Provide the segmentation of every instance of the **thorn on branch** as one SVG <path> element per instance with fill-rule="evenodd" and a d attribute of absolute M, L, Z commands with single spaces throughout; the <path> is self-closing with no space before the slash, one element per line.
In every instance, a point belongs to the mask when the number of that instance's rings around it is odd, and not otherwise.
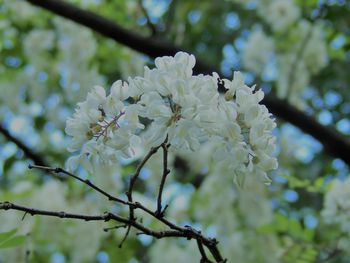
<path fill-rule="evenodd" d="M 64 172 L 62 168 L 58 167 L 57 166 L 54 170 L 55 173 L 59 173 Z"/>
<path fill-rule="evenodd" d="M 104 213 L 104 221 L 106 222 L 110 221 L 111 217 L 111 213 L 110 213 L 106 211 Z"/>
<path fill-rule="evenodd" d="M 88 179 L 86 179 L 84 180 L 87 185 L 91 185 L 91 181 Z"/>
<path fill-rule="evenodd" d="M 123 248 L 122 247 L 128 236 L 131 228 L 131 225 L 128 225 L 127 228 L 126 232 L 122 240 L 118 246 L 119 248 Z"/>
<path fill-rule="evenodd" d="M 24 220 L 28 212 L 27 210 L 22 217 L 21 221 L 25 221 Z"/>
<path fill-rule="evenodd" d="M 103 231 L 106 232 L 110 231 L 111 230 L 122 228 L 126 228 L 128 226 L 125 224 L 121 224 L 123 225 L 117 225 L 112 227 L 104 228 Z"/>

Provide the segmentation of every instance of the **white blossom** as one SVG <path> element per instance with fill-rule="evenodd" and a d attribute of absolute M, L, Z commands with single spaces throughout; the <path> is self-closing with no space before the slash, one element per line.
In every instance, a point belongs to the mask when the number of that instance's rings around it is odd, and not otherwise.
<path fill-rule="evenodd" d="M 73 137 L 69 150 L 73 152 L 80 151 L 79 155 L 71 158 L 68 163 L 72 169 L 80 162 L 86 169 L 91 170 L 94 163 L 102 162 L 109 163 L 117 161 L 119 155 L 128 158 L 134 155 L 134 149 L 140 146 L 147 148 L 158 146 L 167 138 L 171 146 L 169 150 L 185 152 L 197 152 L 206 142 L 210 141 L 214 143 L 213 152 L 213 158 L 218 164 L 226 167 L 226 172 L 233 174 L 242 179 L 248 174 L 257 174 L 263 178 L 267 178 L 266 172 L 277 168 L 277 162 L 273 155 L 275 144 L 275 139 L 271 132 L 276 125 L 265 106 L 259 104 L 264 96 L 262 91 L 246 86 L 243 77 L 239 72 L 235 72 L 232 81 L 226 79 L 222 80 L 227 90 L 225 96 L 220 96 L 217 90 L 218 75 L 193 75 L 193 68 L 195 64 L 194 56 L 180 51 L 173 57 L 162 57 L 155 60 L 156 67 L 152 69 L 145 67 L 144 76 L 127 79 L 128 83 L 120 81 L 114 83 L 108 96 L 102 87 L 95 87 L 87 96 L 86 101 L 79 103 L 74 115 L 67 120 L 66 133 Z M 139 117 L 148 119 L 150 123 L 143 132 L 144 127 L 139 121 Z M 131 104 L 125 100 L 130 98 L 135 101 Z"/>
<path fill-rule="evenodd" d="M 303 48 L 303 55 L 302 60 L 305 61 L 305 64 L 309 72 L 313 75 L 317 73 L 327 65 L 329 61 L 328 60 L 327 47 L 325 39 L 324 30 L 324 26 L 319 23 L 312 24 L 305 20 L 301 20 L 298 25 L 297 31 L 301 39 L 307 38 L 306 44 Z M 298 49 L 302 45 L 301 40 L 298 45 Z"/>
<path fill-rule="evenodd" d="M 262 30 L 254 30 L 250 35 L 245 45 L 243 53 L 243 63 L 246 68 L 258 74 L 262 73 L 264 70 L 268 61 L 272 54 L 274 48 L 274 44 L 272 39 L 267 36 Z"/>
<path fill-rule="evenodd" d="M 344 233 L 348 233 L 350 230 L 350 179 L 349 177 L 344 181 L 336 180 L 332 183 L 332 187 L 327 193 L 325 197 L 324 203 L 324 207 L 322 213 L 322 215 L 326 223 L 331 224 L 339 224 L 340 228 Z"/>
<path fill-rule="evenodd" d="M 294 45 L 290 46 L 287 50 L 277 56 L 278 73 L 277 84 L 277 95 L 282 98 L 288 97 L 289 101 L 300 108 L 304 107 L 301 97 L 304 89 L 310 82 L 311 77 L 316 74 L 328 64 L 328 57 L 326 45 L 322 29 L 324 27 L 320 24 L 313 25 L 303 19 L 298 24 L 296 28 L 290 33 L 296 37 Z"/>
<path fill-rule="evenodd" d="M 277 32 L 283 32 L 287 30 L 291 25 L 297 21 L 300 16 L 300 11 L 299 7 L 295 4 L 293 0 L 274 0 L 269 2 L 267 5 L 260 3 L 261 7 L 259 11 L 261 15 L 270 25 L 273 30 Z"/>

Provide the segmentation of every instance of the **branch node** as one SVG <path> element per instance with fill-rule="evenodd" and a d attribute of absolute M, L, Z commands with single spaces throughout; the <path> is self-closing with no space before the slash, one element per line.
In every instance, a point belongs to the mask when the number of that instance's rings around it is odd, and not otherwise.
<path fill-rule="evenodd" d="M 87 185 L 91 185 L 91 181 L 89 179 L 85 179 L 84 181 Z"/>
<path fill-rule="evenodd" d="M 66 213 L 62 211 L 60 212 L 59 213 L 59 217 L 62 218 L 66 217 Z"/>
<path fill-rule="evenodd" d="M 63 169 L 59 167 L 57 167 L 53 170 L 55 174 L 56 173 L 60 173 L 63 172 Z"/>
<path fill-rule="evenodd" d="M 10 202 L 6 201 L 2 203 L 2 206 L 4 210 L 8 210 L 12 208 L 12 204 Z"/>

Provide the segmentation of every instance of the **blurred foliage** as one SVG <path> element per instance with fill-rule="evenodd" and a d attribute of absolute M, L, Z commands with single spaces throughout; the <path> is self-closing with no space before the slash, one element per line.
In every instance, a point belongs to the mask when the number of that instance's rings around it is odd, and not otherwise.
<path fill-rule="evenodd" d="M 326 262 L 341 263 L 349 262 L 350 233 L 344 233 L 337 224 L 327 224 L 322 217 L 325 197 L 332 187 L 333 181 L 348 179 L 349 170 L 346 164 L 327 155 L 318 142 L 291 125 L 278 120 L 279 159 L 280 169 L 271 174 L 273 182 L 271 186 L 248 186 L 242 190 L 235 188 L 232 181 L 224 179 L 210 181 L 213 165 L 187 156 L 172 159 L 173 178 L 169 182 L 167 200 L 171 200 L 174 211 L 169 208 L 169 217 L 183 224 L 194 223 L 209 235 L 216 235 L 222 242 L 223 253 L 229 257 L 229 262 L 280 262 L 289 263 Z M 70 154 L 66 149 L 68 140 L 64 132 L 66 118 L 71 115 L 76 105 L 94 85 L 110 86 L 115 80 L 142 74 L 144 65 L 153 65 L 151 59 L 89 30 L 22 1 L 2 0 L 0 6 L 0 123 L 53 166 L 62 166 Z M 250 34 L 258 27 L 276 42 L 276 51 L 283 53 L 301 41 L 299 34 L 274 32 L 266 20 L 269 13 L 259 14 L 256 1 L 164 0 L 125 1 L 121 0 L 71 0 L 70 2 L 111 19 L 125 28 L 146 36 L 166 40 L 193 52 L 200 58 L 221 69 L 224 74 L 231 75 L 233 70 L 243 70 L 250 83 L 260 83 L 265 92 L 277 93 L 277 78 L 251 72 L 243 63 L 244 46 Z M 0 210 L 0 262 L 21 262 L 29 256 L 31 262 L 155 262 L 154 254 L 171 262 L 180 262 L 168 255 L 176 246 L 191 258 L 195 252 L 181 241 L 172 241 L 168 247 L 157 241 L 132 234 L 121 249 L 117 249 L 125 230 L 103 232 L 103 226 L 85 225 L 81 227 L 70 220 L 62 222 L 52 219 L 27 218 L 21 222 L 22 213 L 6 214 Z M 336 128 L 346 139 L 350 138 L 350 18 L 350 4 L 346 1 L 297 0 L 293 2 L 301 9 L 301 18 L 312 23 L 323 22 L 328 59 L 327 65 L 311 78 L 299 95 L 302 99 L 304 110 L 325 125 Z M 68 210 L 99 213 L 109 209 L 119 210 L 76 182 L 66 181 L 46 190 L 47 185 L 56 180 L 45 174 L 27 169 L 28 160 L 21 149 L 0 135 L 0 201 L 8 200 L 41 205 L 64 202 Z M 118 170 L 97 172 L 92 175 L 83 170 L 78 171 L 80 176 L 93 178 L 115 194 L 121 194 L 137 162 L 131 161 Z M 145 200 L 154 198 L 154 191 L 158 186 L 159 175 L 149 167 L 137 188 Z M 151 36 L 144 8 L 156 30 L 156 35 Z M 94 240 L 98 241 L 90 247 L 84 243 L 79 247 L 80 240 Z M 314 21 L 315 13 L 324 4 L 324 13 Z M 157 223 L 145 218 L 145 222 L 152 226 L 159 227 Z M 145 181 L 154 179 L 150 187 Z"/>

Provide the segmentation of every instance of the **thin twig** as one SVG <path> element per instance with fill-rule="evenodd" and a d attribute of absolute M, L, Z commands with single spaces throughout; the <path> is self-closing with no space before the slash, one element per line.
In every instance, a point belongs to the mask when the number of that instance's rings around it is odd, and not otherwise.
<path fill-rule="evenodd" d="M 134 186 L 138 178 L 141 171 L 141 170 L 147 162 L 158 150 L 162 145 L 162 144 L 156 147 L 153 147 L 139 164 L 136 169 L 136 171 L 132 177 L 131 177 L 128 190 L 126 193 L 128 200 L 131 204 L 133 201 L 133 197 L 132 195 Z M 134 215 L 134 207 L 130 206 L 129 205 L 130 213 L 130 219 L 135 220 Z"/>
<path fill-rule="evenodd" d="M 164 142 L 161 146 L 163 150 L 163 172 L 159 189 L 157 201 L 157 209 L 156 213 L 160 216 L 164 216 L 164 214 L 166 207 L 162 212 L 162 200 L 163 190 L 167 176 L 170 172 L 170 171 L 168 168 L 168 147 L 171 145 L 167 145 L 168 137 L 167 135 L 165 142 L 164 140 Z"/>
<path fill-rule="evenodd" d="M 146 19 L 146 23 L 151 32 L 151 36 L 155 36 L 157 34 L 157 30 L 156 26 L 152 23 L 149 15 L 147 10 L 146 9 L 143 4 L 143 1 L 141 0 L 139 0 L 138 3 L 142 12 Z"/>
<path fill-rule="evenodd" d="M 170 4 L 169 3 L 168 11 L 166 13 L 165 30 L 163 31 L 167 32 L 170 32 L 174 19 L 175 15 L 177 0 L 172 0 Z"/>
<path fill-rule="evenodd" d="M 190 227 L 181 227 L 171 222 L 156 212 L 152 211 L 138 202 L 133 203 L 132 198 L 132 194 L 128 196 L 129 200 L 127 201 L 124 200 L 111 195 L 92 183 L 91 181 L 83 179 L 61 168 L 56 168 L 34 165 L 30 165 L 29 168 L 34 168 L 43 170 L 54 173 L 61 173 L 73 178 L 85 184 L 94 190 L 108 198 L 108 200 L 117 202 L 123 205 L 129 206 L 129 218 L 125 218 L 109 213 L 109 217 L 89 217 L 72 217 L 78 219 L 91 220 L 96 219 L 104 220 L 112 218 L 116 221 L 126 224 L 128 228 L 121 244 L 125 241 L 132 226 L 146 234 L 158 238 L 162 238 L 168 236 L 172 236 L 183 237 L 189 239 L 200 239 L 204 245 L 208 248 L 217 262 L 224 262 L 224 261 L 217 247 L 217 241 L 214 239 L 204 237 L 200 232 Z M 146 228 L 141 224 L 137 222 L 134 216 L 134 209 L 139 209 L 150 215 L 170 228 L 172 230 L 156 232 Z M 164 144 L 162 144 L 157 147 L 151 149 L 145 157 L 140 163 L 130 181 L 129 190 L 132 193 L 134 185 L 143 167 L 147 162 L 158 150 Z M 55 212 L 50 214 L 41 213 L 44 215 L 58 216 L 63 218 L 67 218 L 67 213 L 61 212 Z M 33 210 L 25 210 L 21 209 L 17 206 L 15 207 L 11 206 L 11 209 L 15 209 L 25 211 L 33 216 Z M 0 209 L 9 209 L 8 206 L 2 208 L 0 205 Z M 40 210 L 35 210 L 36 212 Z"/>
<path fill-rule="evenodd" d="M 0 210 L 13 210 L 22 211 L 32 216 L 37 215 L 41 215 L 55 217 L 71 219 L 78 219 L 86 221 L 109 221 L 111 218 L 111 214 L 107 213 L 103 215 L 90 216 L 90 215 L 75 214 L 63 212 L 57 212 L 44 210 L 36 209 L 28 207 L 17 205 L 6 201 L 0 203 Z"/>
<path fill-rule="evenodd" d="M 117 229 L 121 228 L 125 228 L 128 226 L 125 224 L 121 224 L 123 225 L 117 225 L 112 227 L 104 228 L 103 230 L 104 232 L 108 232 L 108 231 Z"/>
<path fill-rule="evenodd" d="M 29 170 L 30 169 L 34 169 L 45 170 L 45 171 L 57 174 L 61 173 L 68 176 L 73 178 L 87 185 L 91 188 L 108 198 L 108 200 L 117 202 L 128 206 L 128 202 L 120 198 L 111 195 L 103 190 L 99 187 L 94 184 L 89 180 L 87 179 L 83 179 L 59 167 L 55 168 L 45 166 L 37 165 L 33 165 L 32 164 L 28 165 Z"/>
<path fill-rule="evenodd" d="M 128 236 L 130 232 L 131 226 L 132 225 L 128 225 L 127 228 L 126 232 L 123 238 L 118 246 L 119 248 L 123 248 L 122 247 Z"/>
<path fill-rule="evenodd" d="M 197 240 L 197 245 L 201 255 L 201 258 L 200 263 L 211 263 L 213 262 L 209 260 L 207 256 L 201 240 L 197 239 L 196 242 Z"/>
<path fill-rule="evenodd" d="M 172 230 L 156 231 L 150 229 L 135 221 L 115 214 L 110 212 L 106 212 L 102 215 L 89 215 L 77 214 L 69 213 L 61 211 L 60 212 L 45 210 L 37 209 L 29 207 L 22 206 L 6 201 L 4 202 L 0 202 L 0 210 L 14 210 L 26 212 L 32 216 L 39 215 L 54 217 L 65 219 L 74 219 L 86 221 L 102 221 L 107 222 L 112 220 L 129 225 L 139 230 L 146 235 L 152 236 L 158 239 L 166 237 L 180 237 L 185 238 L 189 240 L 191 239 L 204 238 L 202 237 L 198 237 L 198 234 L 196 232 L 189 229 L 185 229 L 185 231 Z M 207 241 L 212 242 L 211 239 Z"/>
<path fill-rule="evenodd" d="M 27 212 L 25 212 L 22 217 L 21 221 L 25 221 L 24 220 L 27 214 Z"/>
<path fill-rule="evenodd" d="M 91 181 L 83 179 L 77 176 L 72 174 L 65 170 L 61 168 L 54 168 L 36 165 L 29 165 L 29 169 L 38 169 L 43 170 L 54 173 L 62 173 L 67 175 L 85 184 L 91 188 L 104 196 L 110 201 L 114 201 L 124 205 L 130 206 L 134 208 L 134 209 L 138 209 L 142 210 L 153 217 L 160 220 L 163 223 L 169 227 L 177 230 L 182 231 L 182 229 L 178 227 L 174 224 L 167 220 L 163 218 L 159 219 L 155 213 L 141 204 L 137 202 L 133 203 L 116 197 L 106 192 L 99 187 L 93 184 Z"/>

